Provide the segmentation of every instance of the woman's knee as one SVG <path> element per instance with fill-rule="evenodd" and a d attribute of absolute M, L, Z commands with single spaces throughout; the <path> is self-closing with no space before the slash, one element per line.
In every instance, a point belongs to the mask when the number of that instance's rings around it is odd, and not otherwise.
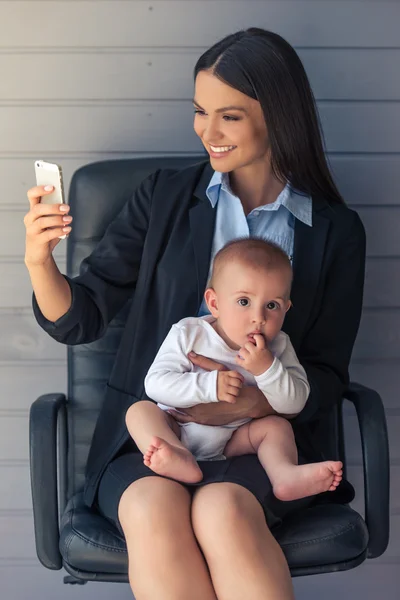
<path fill-rule="evenodd" d="M 190 505 L 191 499 L 187 490 L 179 483 L 159 477 L 150 477 L 141 479 L 131 484 L 123 493 L 120 500 L 118 510 L 118 517 L 125 534 L 130 529 L 137 531 L 149 531 L 167 527 L 170 522 L 176 526 L 177 517 L 184 521 L 186 514 L 188 521 L 190 516 Z"/>
<path fill-rule="evenodd" d="M 214 484 L 210 484 L 199 489 L 194 498 L 192 504 L 192 523 L 194 531 L 197 537 L 209 536 L 215 534 L 224 533 L 223 538 L 228 531 L 237 531 L 240 524 L 245 522 L 249 523 L 253 521 L 267 526 L 262 508 L 255 496 L 247 489 L 239 485 L 231 483 L 218 483 Z"/>

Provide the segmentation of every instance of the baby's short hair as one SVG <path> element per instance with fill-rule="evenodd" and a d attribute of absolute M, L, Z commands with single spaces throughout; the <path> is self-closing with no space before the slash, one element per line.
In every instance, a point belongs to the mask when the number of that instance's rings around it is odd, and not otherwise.
<path fill-rule="evenodd" d="M 220 249 L 215 256 L 209 286 L 214 287 L 216 280 L 226 264 L 234 262 L 239 262 L 246 266 L 270 272 L 276 270 L 287 269 L 290 273 L 290 284 L 292 280 L 292 269 L 289 257 L 277 244 L 257 237 L 251 237 L 247 238 L 238 238 L 229 242 Z"/>

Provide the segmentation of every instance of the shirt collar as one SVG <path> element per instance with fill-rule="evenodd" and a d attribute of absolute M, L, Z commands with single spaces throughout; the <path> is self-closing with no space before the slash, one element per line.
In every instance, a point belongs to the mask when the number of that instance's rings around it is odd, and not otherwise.
<path fill-rule="evenodd" d="M 274 202 L 257 207 L 257 210 L 262 211 L 278 210 L 283 205 L 293 216 L 307 225 L 312 227 L 312 200 L 310 196 L 298 191 L 291 187 L 289 181 Z M 206 192 L 208 199 L 214 209 L 218 201 L 221 189 L 228 193 L 231 197 L 235 197 L 230 187 L 228 174 L 215 171 L 208 185 Z"/>

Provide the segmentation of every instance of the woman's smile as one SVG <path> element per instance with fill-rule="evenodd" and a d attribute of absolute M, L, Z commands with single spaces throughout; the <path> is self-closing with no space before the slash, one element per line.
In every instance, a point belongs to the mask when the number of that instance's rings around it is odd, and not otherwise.
<path fill-rule="evenodd" d="M 236 146 L 231 145 L 223 146 L 212 146 L 210 143 L 209 148 L 209 153 L 212 158 L 221 158 L 226 156 L 231 153 L 235 148 L 236 150 Z"/>

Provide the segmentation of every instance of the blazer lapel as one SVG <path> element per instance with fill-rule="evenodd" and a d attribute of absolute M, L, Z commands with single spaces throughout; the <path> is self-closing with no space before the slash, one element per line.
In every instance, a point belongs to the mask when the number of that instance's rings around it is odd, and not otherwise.
<path fill-rule="evenodd" d="M 212 206 L 206 194 L 206 190 L 213 173 L 211 165 L 207 163 L 194 192 L 194 204 L 189 210 L 189 218 L 195 258 L 195 266 L 197 274 L 198 290 L 198 308 L 201 305 L 208 278 L 215 221 L 216 211 Z"/>
<path fill-rule="evenodd" d="M 293 278 L 291 298 L 293 305 L 286 316 L 283 329 L 290 337 L 295 349 L 299 348 L 304 330 L 311 312 L 319 282 L 321 267 L 323 262 L 330 220 L 319 213 L 318 207 L 313 213 L 313 222 L 311 227 L 296 219 L 294 237 Z"/>

